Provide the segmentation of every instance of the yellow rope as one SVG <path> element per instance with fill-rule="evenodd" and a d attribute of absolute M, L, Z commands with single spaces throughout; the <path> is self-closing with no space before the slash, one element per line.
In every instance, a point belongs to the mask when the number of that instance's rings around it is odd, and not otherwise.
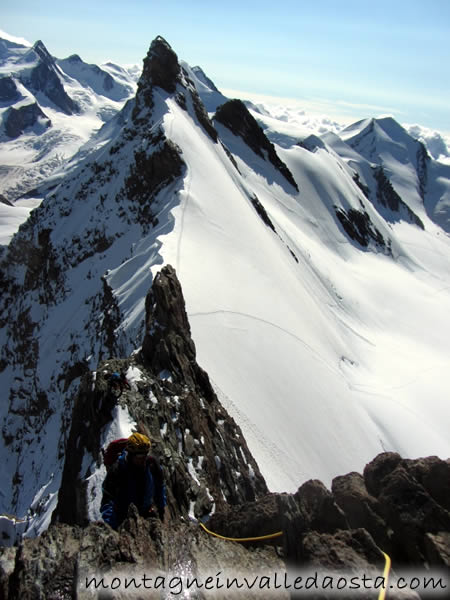
<path fill-rule="evenodd" d="M 244 542 L 259 541 L 271 539 L 279 537 L 283 535 L 283 530 L 272 534 L 256 537 L 238 538 L 226 537 L 213 532 L 207 529 L 203 523 L 199 523 L 202 528 L 209 534 L 221 539 L 229 541 L 240 542 Z"/>
<path fill-rule="evenodd" d="M 389 556 L 387 554 L 383 552 L 383 554 L 385 558 L 385 565 L 383 574 L 384 580 L 384 586 L 380 591 L 378 598 L 378 600 L 385 600 L 386 593 L 388 581 L 388 578 L 391 566 L 391 560 Z"/>
<path fill-rule="evenodd" d="M 203 523 L 199 523 L 203 530 L 209 534 L 220 539 L 229 541 L 238 542 L 244 542 L 259 541 L 273 539 L 279 537 L 283 535 L 283 530 L 275 533 L 257 537 L 237 538 L 223 536 L 219 534 L 213 532 L 206 528 L 206 527 Z M 391 566 L 391 559 L 387 554 L 383 552 L 385 559 L 385 565 L 383 573 L 384 581 L 384 588 L 381 589 L 377 600 L 385 600 L 389 574 Z"/>

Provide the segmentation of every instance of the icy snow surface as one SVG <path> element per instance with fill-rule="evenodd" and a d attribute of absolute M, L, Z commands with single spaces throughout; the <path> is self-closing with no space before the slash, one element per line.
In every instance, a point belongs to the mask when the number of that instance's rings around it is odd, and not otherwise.
<path fill-rule="evenodd" d="M 297 146 L 277 150 L 298 181 L 300 194 L 284 192 L 266 162 L 259 171 L 269 173 L 267 178 L 248 168 L 239 157 L 249 153 L 234 139 L 241 179 L 215 146 L 171 99 L 164 123 L 166 134 L 181 147 L 188 168 L 180 204 L 172 211 L 175 221 L 173 232 L 160 237 L 163 262 L 174 265 L 182 284 L 199 361 L 211 377 L 222 401 L 240 425 L 271 490 L 294 491 L 307 478 L 319 478 L 329 485 L 334 475 L 360 469 L 378 453 L 387 450 L 399 451 L 403 456 L 450 455 L 447 382 L 450 353 L 448 342 L 450 298 L 450 238 L 424 216 L 427 231 L 402 223 L 388 227 L 372 208 L 370 216 L 385 236 L 394 238 L 393 257 L 356 248 L 340 230 L 326 205 L 359 207 L 360 192 L 353 183 L 350 173 L 344 178 L 345 164 L 329 148 L 310 152 Z M 285 244 L 258 220 L 247 197 L 255 191 Z M 299 259 L 295 263 L 287 245 Z M 253 156 L 253 166 L 261 159 Z"/>

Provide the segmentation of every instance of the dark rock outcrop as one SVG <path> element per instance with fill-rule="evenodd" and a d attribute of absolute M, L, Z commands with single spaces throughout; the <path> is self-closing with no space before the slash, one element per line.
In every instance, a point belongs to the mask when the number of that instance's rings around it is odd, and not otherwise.
<path fill-rule="evenodd" d="M 319 480 L 311 480 L 306 482 L 299 488 L 294 497 L 296 500 L 305 522 L 306 529 L 321 532 L 333 532 L 340 529 L 346 529 L 348 526 L 345 514 L 336 503 L 333 496 Z"/>
<path fill-rule="evenodd" d="M 298 191 L 298 187 L 291 173 L 285 163 L 283 163 L 277 154 L 274 146 L 268 139 L 254 118 L 250 113 L 244 103 L 240 100 L 236 99 L 227 102 L 218 108 L 213 119 L 226 127 L 235 135 L 241 137 L 246 144 L 259 156 L 265 160 L 269 160 L 272 164 L 294 188 Z"/>
<path fill-rule="evenodd" d="M 174 95 L 178 103 L 183 109 L 187 111 L 187 95 L 192 104 L 193 112 L 199 124 L 215 143 L 219 137 L 210 120 L 204 105 L 201 100 L 193 83 L 189 78 L 186 72 L 180 65 L 176 54 L 164 38 L 158 36 L 152 43 L 144 61 L 142 74 L 139 80 L 135 106 L 132 114 L 134 123 L 138 126 L 145 123 L 145 116 L 153 107 L 153 94 L 155 88 L 160 88 L 166 92 Z"/>
<path fill-rule="evenodd" d="M 153 88 L 157 86 L 169 93 L 174 93 L 180 78 L 181 71 L 176 53 L 171 48 L 169 44 L 162 37 L 158 36 L 151 44 L 148 52 L 143 62 L 143 70 L 138 85 L 134 109 L 132 115 L 133 121 L 137 126 L 145 122 L 145 116 L 153 107 Z"/>
<path fill-rule="evenodd" d="M 364 248 L 367 248 L 372 242 L 379 248 L 384 251 L 389 252 L 389 243 L 387 244 L 379 230 L 374 225 L 371 220 L 369 215 L 366 211 L 362 211 L 352 208 L 346 211 L 340 208 L 335 207 L 335 213 L 344 230 L 350 238 Z"/>
<path fill-rule="evenodd" d="M 270 228 L 275 234 L 276 232 L 275 227 L 266 210 L 262 204 L 256 196 L 256 195 L 250 198 L 251 202 L 257 213 L 266 226 Z"/>
<path fill-rule="evenodd" d="M 174 379 L 180 383 L 184 381 L 193 388 L 198 382 L 203 389 L 208 376 L 198 365 L 195 360 L 196 352 L 194 343 L 191 337 L 190 325 L 187 317 L 180 283 L 173 268 L 168 266 L 156 276 L 154 283 L 146 299 L 146 331 L 142 346 L 142 356 L 145 362 L 156 375 L 165 370 L 169 371 Z M 206 389 L 207 396 L 212 397 L 212 390 Z"/>
<path fill-rule="evenodd" d="M 377 201 L 384 207 L 389 209 L 393 213 L 398 214 L 398 219 L 402 219 L 418 226 L 423 230 L 424 226 L 421 220 L 407 205 L 396 192 L 386 175 L 382 167 L 373 168 L 374 177 L 377 184 L 377 189 L 376 193 Z M 393 215 L 384 214 L 385 218 L 389 221 L 393 221 Z M 422 191 L 422 196 L 423 198 L 424 191 Z"/>
<path fill-rule="evenodd" d="M 154 140 L 158 147 L 151 154 L 143 150 L 134 152 L 134 163 L 130 167 L 130 172 L 125 182 L 123 193 L 127 199 L 134 204 L 133 209 L 136 213 L 137 218 L 141 224 L 155 224 L 154 217 L 151 205 L 159 192 L 183 173 L 185 165 L 182 159 L 178 148 L 169 140 L 162 136 Z"/>
<path fill-rule="evenodd" d="M 207 575 L 214 577 L 226 571 L 235 575 L 240 571 L 249 572 L 282 570 L 284 565 L 273 548 L 262 548 L 255 552 L 248 552 L 244 547 L 208 536 L 197 526 L 192 524 L 172 523 L 168 527 L 155 520 L 145 521 L 131 508 L 127 519 L 117 532 L 102 523 L 94 523 L 85 528 L 62 525 L 53 526 L 39 538 L 26 541 L 16 552 L 13 570 L 10 560 L 7 573 L 0 571 L 0 582 L 9 600 L 72 599 L 84 600 L 92 597 L 123 599 L 131 597 L 159 598 L 172 596 L 168 588 L 171 580 L 173 594 L 181 595 L 181 578 L 196 578 L 205 580 Z M 211 596 L 194 587 L 189 597 L 201 599 Z M 157 576 L 167 576 L 165 587 L 154 588 Z M 248 590 L 245 597 L 249 599 L 261 597 L 261 592 Z M 226 589 L 224 595 L 219 590 L 214 597 L 225 599 L 231 597 Z M 275 598 L 288 598 L 288 594 L 281 595 L 277 594 Z M 125 588 L 125 576 L 131 583 Z M 94 588 L 97 577 L 98 589 Z"/>
<path fill-rule="evenodd" d="M 425 535 L 429 533 L 450 532 L 450 514 L 446 509 L 433 499 L 424 487 L 416 478 L 407 464 L 401 463 L 383 479 L 383 488 L 378 496 L 378 500 L 382 507 L 387 526 L 393 530 L 392 540 L 397 557 L 409 562 L 425 562 Z"/>
<path fill-rule="evenodd" d="M 283 536 L 269 542 L 282 545 L 285 559 L 290 569 L 309 568 L 326 571 L 333 570 L 381 575 L 384 564 L 383 551 L 390 556 L 394 572 L 401 573 L 404 568 L 420 570 L 450 568 L 450 513 L 447 509 L 450 461 L 444 461 L 436 457 L 415 460 L 403 459 L 396 453 L 383 453 L 367 465 L 363 475 L 354 472 L 334 479 L 330 493 L 321 482 L 312 480 L 303 484 L 295 494 L 271 494 L 255 502 L 229 508 L 227 512 L 214 514 L 207 525 L 224 536 L 235 537 L 261 536 L 270 531 L 283 531 Z M 397 590 L 388 592 L 390 598 L 419 598 L 410 590 L 402 594 Z M 361 597 L 373 598 L 373 594 Z M 322 599 L 328 595 L 317 595 Z"/>
<path fill-rule="evenodd" d="M 333 496 L 336 502 L 342 509 L 347 517 L 349 526 L 351 529 L 363 528 L 371 532 L 372 536 L 377 544 L 387 552 L 391 554 L 391 543 L 385 521 L 382 516 L 382 512 L 379 501 L 368 492 L 362 475 L 356 472 L 352 472 L 344 476 L 336 477 L 332 483 L 332 490 Z"/>
<path fill-rule="evenodd" d="M 178 58 L 176 54 L 164 38 L 158 36 L 152 42 L 147 56 L 144 63 L 142 78 L 148 81 L 151 81 L 154 86 L 160 87 L 169 93 L 174 93 L 176 89 L 176 85 L 180 78 L 180 66 L 178 62 Z"/>
<path fill-rule="evenodd" d="M 429 167 L 431 160 L 431 158 L 423 142 L 418 142 L 417 159 L 417 172 L 419 183 L 419 190 L 422 200 L 425 200 L 426 188 L 427 188 Z"/>
<path fill-rule="evenodd" d="M 15 101 L 19 98 L 19 93 L 16 85 L 12 77 L 8 76 L 0 77 L 0 102 L 4 102 L 7 103 Z"/>
<path fill-rule="evenodd" d="M 11 107 L 7 110 L 3 118 L 3 123 L 6 135 L 10 138 L 14 139 L 20 136 L 28 129 L 37 126 L 41 133 L 51 126 L 51 121 L 40 108 L 37 103 L 31 103 L 17 108 Z"/>

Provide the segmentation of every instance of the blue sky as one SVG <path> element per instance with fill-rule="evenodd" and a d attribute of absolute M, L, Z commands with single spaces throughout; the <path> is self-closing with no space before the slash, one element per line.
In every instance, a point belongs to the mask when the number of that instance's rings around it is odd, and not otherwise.
<path fill-rule="evenodd" d="M 2 0 L 0 29 L 33 42 L 41 38 L 52 54 L 61 58 L 77 52 L 87 62 L 101 63 L 109 59 L 120 64 L 141 63 L 152 39 L 158 35 L 164 36 L 180 57 L 192 65 L 200 65 L 220 89 L 293 99 L 308 110 L 315 109 L 336 118 L 355 119 L 389 113 L 403 123 L 416 123 L 449 134 L 450 130 L 449 98 L 450 94 L 450 0 L 380 0 L 369 2 L 349 0 L 234 1 L 221 2 L 162 0 L 88 0 L 65 3 L 48 0 Z"/>

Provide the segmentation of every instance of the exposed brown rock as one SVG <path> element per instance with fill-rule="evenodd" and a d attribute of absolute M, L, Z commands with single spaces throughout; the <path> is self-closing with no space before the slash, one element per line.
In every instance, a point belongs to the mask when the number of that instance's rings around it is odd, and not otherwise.
<path fill-rule="evenodd" d="M 401 456 L 397 453 L 386 452 L 379 455 L 365 467 L 363 475 L 368 492 L 375 497 L 378 496 L 383 486 L 384 477 L 391 473 L 402 460 Z"/>
<path fill-rule="evenodd" d="M 97 578 L 100 586 L 97 592 L 104 594 L 96 597 L 122 599 L 129 598 L 131 591 L 140 593 L 139 598 L 161 598 L 161 590 L 153 590 L 142 586 L 143 576 L 147 577 L 148 585 L 157 575 L 166 574 L 171 577 L 199 577 L 214 576 L 219 572 L 237 573 L 241 569 L 252 572 L 262 568 L 270 572 L 276 569 L 281 570 L 284 565 L 272 548 L 263 548 L 253 553 L 238 545 L 208 536 L 197 525 L 178 523 L 163 525 L 156 519 L 144 520 L 137 513 L 134 507 L 130 507 L 129 516 L 117 532 L 102 523 L 92 523 L 86 528 L 57 525 L 53 526 L 39 538 L 28 540 L 19 548 L 14 570 L 9 578 L 7 598 L 11 600 L 62 600 L 76 598 L 80 600 L 91 598 L 94 590 L 93 577 Z M 114 587 L 121 577 L 123 582 L 125 577 L 132 578 L 141 583 L 141 590 Z M 257 592 L 247 591 L 246 598 L 260 598 Z M 214 597 L 226 599 L 230 596 L 220 591 Z M 193 597 L 200 599 L 205 598 L 201 589 Z M 116 576 L 113 587 L 108 587 Z M 288 598 L 286 594 L 276 598 Z"/>
<path fill-rule="evenodd" d="M 307 525 L 307 529 L 314 530 L 321 532 L 332 532 L 341 529 L 347 529 L 348 525 L 346 517 L 344 513 L 336 503 L 334 498 L 330 491 L 318 480 L 310 480 L 303 484 L 295 494 L 295 498 L 305 519 Z"/>
<path fill-rule="evenodd" d="M 337 477 L 332 481 L 332 491 L 334 499 L 346 515 L 350 528 L 364 528 L 370 532 L 377 544 L 387 552 L 390 552 L 391 546 L 388 530 L 386 523 L 381 515 L 381 508 L 378 501 L 372 496 L 368 492 L 365 485 L 364 479 L 360 473 L 353 472 L 346 475 Z"/>
<path fill-rule="evenodd" d="M 435 534 L 427 533 L 424 540 L 426 560 L 431 566 L 438 567 L 445 567 L 450 570 L 450 534 L 449 530 L 444 532 L 439 532 Z"/>

